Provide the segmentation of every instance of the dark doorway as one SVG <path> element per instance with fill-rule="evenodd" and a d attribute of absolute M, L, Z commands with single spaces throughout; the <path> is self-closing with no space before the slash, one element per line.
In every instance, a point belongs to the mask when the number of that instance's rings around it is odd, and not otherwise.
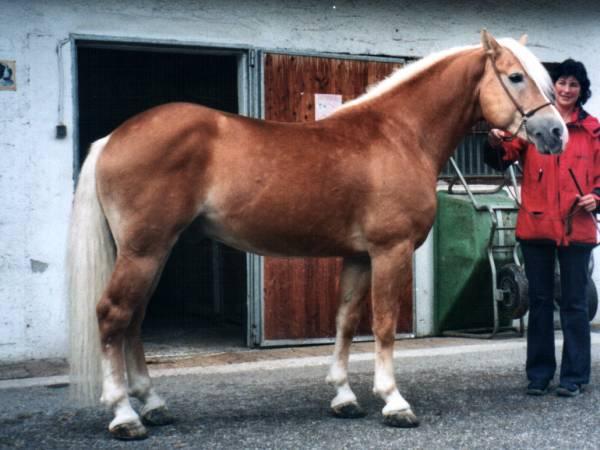
<path fill-rule="evenodd" d="M 85 41 L 77 44 L 78 97 L 79 107 L 79 161 L 81 165 L 92 142 L 105 136 L 127 119 L 140 112 L 160 104 L 176 101 L 191 102 L 238 114 L 238 67 L 239 55 L 208 53 L 187 48 L 165 48 Z M 247 316 L 246 295 L 246 254 L 188 232 L 182 235 L 173 250 L 148 309 L 144 326 L 144 335 L 147 351 L 150 355 L 195 353 L 245 345 Z"/>

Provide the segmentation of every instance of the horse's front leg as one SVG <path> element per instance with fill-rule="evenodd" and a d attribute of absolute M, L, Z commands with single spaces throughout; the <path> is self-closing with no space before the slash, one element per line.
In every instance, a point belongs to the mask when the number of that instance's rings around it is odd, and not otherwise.
<path fill-rule="evenodd" d="M 398 427 L 413 427 L 418 426 L 418 421 L 409 404 L 401 395 L 396 386 L 393 362 L 393 350 L 402 289 L 411 279 L 413 245 L 407 241 L 391 247 L 374 251 L 372 255 L 373 276 L 372 286 L 373 330 L 375 341 L 375 362 L 374 393 L 378 394 L 386 403 L 382 411 L 385 424 Z"/>
<path fill-rule="evenodd" d="M 110 281 L 96 308 L 101 341 L 103 380 L 101 401 L 113 410 L 114 418 L 109 425 L 109 430 L 114 437 L 121 439 L 141 439 L 147 437 L 147 432 L 138 415 L 131 406 L 125 377 L 126 363 L 124 352 L 127 331 L 135 317 L 136 311 L 145 306 L 161 264 L 161 259 L 148 256 L 140 257 L 133 255 L 118 255 Z"/>
<path fill-rule="evenodd" d="M 365 298 L 371 282 L 370 260 L 366 257 L 344 258 L 340 284 L 340 292 L 341 296 L 336 323 L 337 328 L 336 335 L 336 340 L 332 364 L 326 380 L 336 388 L 336 396 L 331 402 L 331 408 L 334 415 L 338 417 L 349 418 L 363 417 L 365 413 L 359 405 L 357 399 L 348 382 L 348 368 L 349 350 L 355 331 L 360 319 L 360 310 L 362 302 Z"/>

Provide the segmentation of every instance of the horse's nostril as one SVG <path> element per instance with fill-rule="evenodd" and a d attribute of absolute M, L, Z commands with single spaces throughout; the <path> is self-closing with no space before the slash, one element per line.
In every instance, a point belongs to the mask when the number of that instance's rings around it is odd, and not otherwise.
<path fill-rule="evenodd" d="M 552 131 L 551 131 L 554 136 L 558 138 L 562 137 L 563 132 L 561 128 L 557 127 L 555 128 L 553 128 Z"/>

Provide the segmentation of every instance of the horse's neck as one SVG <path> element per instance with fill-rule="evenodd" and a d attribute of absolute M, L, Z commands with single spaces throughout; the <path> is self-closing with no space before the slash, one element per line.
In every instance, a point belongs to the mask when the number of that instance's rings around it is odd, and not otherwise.
<path fill-rule="evenodd" d="M 484 72 L 485 58 L 481 50 L 467 50 L 448 57 L 435 63 L 413 78 L 397 86 L 391 94 L 379 99 L 386 110 L 391 112 L 393 119 L 387 122 L 390 129 L 386 132 L 400 136 L 407 136 L 406 142 L 398 142 L 402 146 L 412 145 L 425 155 L 439 172 L 444 166 L 462 138 L 479 118 L 481 114 L 478 99 L 479 83 Z"/>

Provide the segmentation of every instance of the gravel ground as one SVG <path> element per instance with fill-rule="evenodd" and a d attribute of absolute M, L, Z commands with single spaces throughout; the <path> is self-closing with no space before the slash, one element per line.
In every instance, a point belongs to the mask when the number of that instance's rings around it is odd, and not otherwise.
<path fill-rule="evenodd" d="M 552 393 L 543 397 L 529 397 L 523 394 L 526 382 L 523 371 L 525 354 L 523 346 L 517 348 L 488 343 L 466 352 L 423 352 L 423 356 L 414 356 L 414 352 L 396 359 L 396 374 L 401 391 L 421 420 L 421 426 L 415 429 L 394 429 L 383 426 L 380 413 L 383 403 L 371 393 L 372 379 L 372 361 L 351 362 L 351 383 L 361 403 L 368 413 L 365 418 L 352 420 L 337 419 L 329 415 L 328 405 L 334 391 L 324 383 L 327 365 L 272 369 L 256 368 L 226 373 L 206 373 L 158 377 L 156 383 L 177 419 L 173 425 L 151 429 L 149 438 L 143 441 L 127 442 L 113 441 L 106 429 L 112 415 L 102 408 L 82 408 L 71 405 L 65 385 L 0 389 L 0 448 L 88 449 L 99 448 L 313 449 L 405 449 L 409 448 L 440 449 L 518 448 L 523 449 L 600 449 L 597 433 L 600 425 L 600 342 L 596 340 L 593 349 L 593 381 L 580 397 L 560 398 Z"/>

